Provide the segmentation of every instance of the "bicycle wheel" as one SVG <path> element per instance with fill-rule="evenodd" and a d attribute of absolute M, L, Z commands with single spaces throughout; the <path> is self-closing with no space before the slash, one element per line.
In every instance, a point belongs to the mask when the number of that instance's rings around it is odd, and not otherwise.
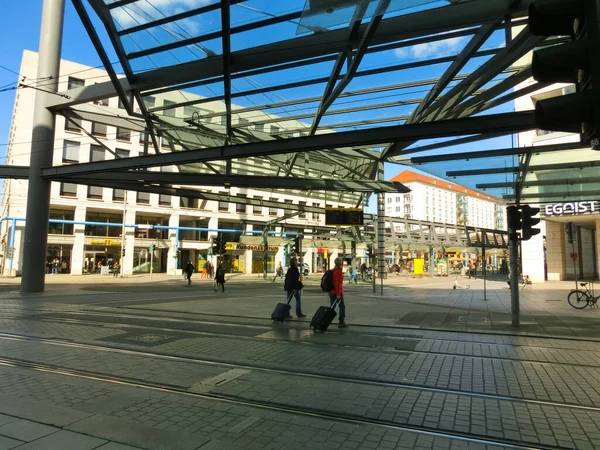
<path fill-rule="evenodd" d="M 583 291 L 579 290 L 574 290 L 569 293 L 568 298 L 568 303 L 573 307 L 577 309 L 582 309 L 588 306 L 588 301 L 589 297 L 587 293 Z"/>

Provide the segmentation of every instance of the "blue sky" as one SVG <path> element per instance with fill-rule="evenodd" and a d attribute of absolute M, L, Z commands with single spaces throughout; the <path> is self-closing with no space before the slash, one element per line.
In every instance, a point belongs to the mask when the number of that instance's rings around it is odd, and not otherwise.
<path fill-rule="evenodd" d="M 23 49 L 38 50 L 42 0 L 28 0 L 20 2 L 9 2 L 5 0 L 0 18 L 0 36 L 4 42 L 0 72 L 0 87 L 10 89 L 0 93 L 0 156 L 4 156 L 14 100 L 15 90 L 10 90 L 18 80 L 13 71 L 18 72 Z M 362 62 L 360 70 L 373 69 L 386 65 L 407 63 L 456 54 L 469 39 L 465 37 L 367 55 Z M 137 33 L 124 40 L 127 51 L 134 51 L 195 34 L 209 32 L 220 28 L 220 15 L 216 12 L 207 15 L 200 20 L 181 21 L 168 30 Z M 67 0 L 66 5 L 62 57 L 85 65 L 98 66 L 100 61 L 71 3 Z M 212 2 L 208 0 L 152 0 L 152 5 L 141 0 L 142 9 L 116 12 L 114 17 L 123 28 L 147 21 L 148 15 L 171 14 Z M 328 62 L 310 67 L 234 80 L 233 92 L 241 90 L 328 75 L 333 63 Z M 345 90 L 349 91 L 378 85 L 400 83 L 412 80 L 435 78 L 443 73 L 448 63 L 355 78 Z M 232 24 L 237 25 L 266 18 L 265 11 L 280 14 L 298 9 L 305 0 L 289 0 L 285 2 L 274 2 L 267 0 L 251 0 L 232 7 Z M 220 53 L 220 39 L 203 43 L 203 48 L 187 47 L 171 52 L 141 58 L 133 63 L 134 70 L 147 70 L 205 56 L 205 49 Z M 296 36 L 302 29 L 292 22 L 270 27 L 266 33 L 248 32 L 232 36 L 232 48 L 236 50 Z M 237 104 L 248 106 L 323 94 L 323 84 L 236 99 Z M 337 100 L 330 109 L 345 108 L 369 103 L 410 99 L 424 96 L 430 87 L 426 86 L 388 94 Z M 468 163 L 462 162 L 431 165 L 423 169 L 442 177 L 447 170 L 469 167 L 476 168 L 491 165 L 489 160 L 473 160 Z M 512 138 L 506 137 L 448 149 L 444 151 L 466 151 L 510 147 Z M 415 106 L 409 105 L 369 111 L 368 118 L 407 115 Z M 308 104 L 269 111 L 284 116 L 313 111 L 317 104 Z M 365 112 L 324 117 L 322 124 L 352 121 L 365 117 Z M 482 49 L 498 48 L 503 45 L 503 32 L 497 32 L 485 43 Z M 222 86 L 212 85 L 193 90 L 199 94 L 208 96 L 222 93 Z M 488 57 L 479 57 L 470 61 L 461 73 L 470 72 L 486 61 Z M 386 180 L 399 173 L 404 167 L 386 164 Z M 483 179 L 479 178 L 453 180 L 472 187 Z M 438 6 L 444 2 L 414 0 L 413 4 L 425 3 L 424 7 Z M 486 113 L 511 111 L 513 104 L 509 104 Z M 110 52 L 110 45 L 106 45 L 111 61 L 117 61 L 114 52 Z M 496 160 L 496 165 L 503 166 L 510 160 Z M 98 26 L 99 35 L 105 38 L 102 27 Z M 434 141 L 422 141 L 418 145 L 425 145 Z M 406 13 L 406 9 L 392 14 Z M 503 174 L 497 181 L 505 181 Z M 397 7 L 400 1 L 391 1 Z M 489 192 L 498 195 L 502 192 Z"/>

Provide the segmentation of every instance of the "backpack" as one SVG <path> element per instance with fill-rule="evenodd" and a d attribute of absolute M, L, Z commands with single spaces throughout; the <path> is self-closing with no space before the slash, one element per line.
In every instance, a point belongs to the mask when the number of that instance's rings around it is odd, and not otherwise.
<path fill-rule="evenodd" d="M 335 289 L 333 279 L 333 270 L 330 269 L 325 272 L 321 280 L 320 286 L 321 286 L 322 291 L 327 292 L 329 292 Z"/>

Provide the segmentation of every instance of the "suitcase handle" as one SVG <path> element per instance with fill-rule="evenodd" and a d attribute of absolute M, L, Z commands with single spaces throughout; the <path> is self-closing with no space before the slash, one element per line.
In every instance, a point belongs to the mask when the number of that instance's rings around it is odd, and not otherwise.
<path fill-rule="evenodd" d="M 287 304 L 290 304 L 292 299 L 297 292 L 297 290 L 293 290 L 289 296 L 287 300 Z"/>

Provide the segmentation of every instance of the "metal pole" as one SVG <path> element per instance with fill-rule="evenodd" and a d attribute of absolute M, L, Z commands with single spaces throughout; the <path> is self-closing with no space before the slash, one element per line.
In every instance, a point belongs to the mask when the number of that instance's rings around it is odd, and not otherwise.
<path fill-rule="evenodd" d="M 55 115 L 45 107 L 52 94 L 44 91 L 56 92 L 58 84 L 65 0 L 44 0 L 43 7 L 38 60 L 37 79 L 47 79 L 44 89 L 36 92 L 35 101 L 29 175 L 21 289 L 24 292 L 44 292 L 45 272 L 51 181 L 41 177 L 43 168 L 52 166 L 54 142 Z"/>
<path fill-rule="evenodd" d="M 7 251 L 7 252 L 10 256 L 9 260 L 8 261 L 8 271 L 12 271 L 13 266 L 14 254 L 14 246 L 16 227 L 16 220 L 14 217 L 11 222 L 10 234 L 9 239 L 9 247 Z M 45 257 L 44 259 L 44 265 L 45 263 Z"/>
<path fill-rule="evenodd" d="M 481 231 L 482 235 L 482 271 L 484 286 L 484 301 L 487 301 L 486 278 L 487 273 L 486 266 L 485 244 L 486 239 L 484 235 L 485 231 L 483 230 Z"/>
<path fill-rule="evenodd" d="M 516 327 L 520 327 L 520 315 L 519 292 L 517 266 L 518 256 L 518 234 L 511 230 L 509 236 L 510 267 L 511 273 L 510 278 L 511 300 L 512 326 Z"/>
<path fill-rule="evenodd" d="M 382 192 L 377 192 L 377 208 L 378 212 L 377 227 L 377 257 L 378 273 L 380 280 L 380 292 L 383 297 L 384 274 L 385 270 L 385 194 Z M 384 181 L 384 165 L 381 161 L 378 166 L 377 177 L 379 181 Z M 374 286 L 374 293 L 375 291 L 375 284 Z"/>
<path fill-rule="evenodd" d="M 152 249 L 150 253 L 150 280 L 152 280 L 153 274 L 153 262 L 154 246 L 151 246 Z"/>
<path fill-rule="evenodd" d="M 121 252 L 120 277 L 123 278 L 124 272 L 124 268 L 125 246 L 125 235 L 126 231 L 125 224 L 126 217 L 127 195 L 127 191 L 125 191 L 124 193 L 124 197 L 123 220 L 122 226 L 121 247 Z"/>

